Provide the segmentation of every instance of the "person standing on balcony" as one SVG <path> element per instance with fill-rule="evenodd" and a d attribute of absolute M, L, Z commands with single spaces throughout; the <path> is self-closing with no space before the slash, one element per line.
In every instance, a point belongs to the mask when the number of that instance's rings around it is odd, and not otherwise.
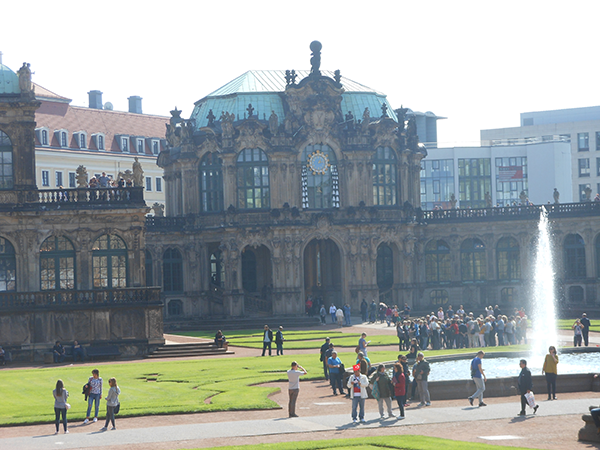
<path fill-rule="evenodd" d="M 269 354 L 270 357 L 271 355 L 271 348 L 273 340 L 273 334 L 268 325 L 264 325 L 263 342 L 263 346 L 262 355 L 260 356 L 265 356 L 266 349 L 268 348 Z"/>
<path fill-rule="evenodd" d="M 109 179 L 106 174 L 106 172 L 102 172 L 102 173 L 98 180 L 99 184 L 100 187 L 104 188 L 108 187 Z"/>

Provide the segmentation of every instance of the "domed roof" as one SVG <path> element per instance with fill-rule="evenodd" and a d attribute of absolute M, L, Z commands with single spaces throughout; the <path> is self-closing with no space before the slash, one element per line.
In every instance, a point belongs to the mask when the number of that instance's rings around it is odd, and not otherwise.
<path fill-rule="evenodd" d="M 19 78 L 11 69 L 4 65 L 0 63 L 0 95 L 5 94 L 20 94 L 21 92 L 19 86 Z"/>

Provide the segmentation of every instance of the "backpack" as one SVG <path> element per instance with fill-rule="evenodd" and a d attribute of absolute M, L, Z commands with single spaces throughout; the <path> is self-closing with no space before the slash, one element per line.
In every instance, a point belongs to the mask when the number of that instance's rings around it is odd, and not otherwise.
<path fill-rule="evenodd" d="M 82 388 L 82 393 L 84 396 L 84 401 L 88 401 L 87 400 L 90 394 L 91 388 L 91 386 L 88 381 L 88 383 L 84 384 Z"/>

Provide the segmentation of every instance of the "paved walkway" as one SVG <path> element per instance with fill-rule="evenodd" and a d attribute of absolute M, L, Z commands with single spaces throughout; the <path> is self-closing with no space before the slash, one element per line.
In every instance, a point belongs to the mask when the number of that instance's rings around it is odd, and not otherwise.
<path fill-rule="evenodd" d="M 377 413 L 369 412 L 366 416 L 367 424 L 354 424 L 350 422 L 350 414 L 324 415 L 293 418 L 278 418 L 162 426 L 147 428 L 121 429 L 99 433 L 100 423 L 94 425 L 94 431 L 54 435 L 41 435 L 0 439 L 0 449 L 21 450 L 95 448 L 110 446 L 124 446 L 157 443 L 165 443 L 167 448 L 176 441 L 194 441 L 218 438 L 247 437 L 263 436 L 275 434 L 306 433 L 360 429 L 372 429 L 393 427 L 398 429 L 398 434 L 402 433 L 401 428 L 412 425 L 435 424 L 483 421 L 498 419 L 509 419 L 513 422 L 520 422 L 540 420 L 545 417 L 575 415 L 587 410 L 591 400 L 585 398 L 542 402 L 536 416 L 531 415 L 530 408 L 526 417 L 516 417 L 518 406 L 515 402 L 492 404 L 484 408 L 472 407 L 426 407 L 410 410 L 404 420 L 389 419 L 381 420 Z M 520 439 L 524 437 L 504 435 L 500 440 Z M 474 426 L 480 433 L 485 435 L 486 426 Z M 494 436 L 480 436 L 480 438 L 494 440 Z M 369 408 L 373 409 L 374 403 L 370 402 Z M 351 434 L 343 437 L 354 437 Z M 51 429 L 51 425 L 45 426 Z"/>

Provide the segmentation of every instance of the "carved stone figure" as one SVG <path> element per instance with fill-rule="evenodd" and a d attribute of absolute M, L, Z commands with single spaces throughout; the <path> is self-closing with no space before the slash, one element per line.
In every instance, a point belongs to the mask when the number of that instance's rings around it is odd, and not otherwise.
<path fill-rule="evenodd" d="M 457 200 L 455 194 L 453 193 L 451 193 L 450 198 L 451 209 L 456 209 Z"/>
<path fill-rule="evenodd" d="M 247 109 L 246 109 L 248 113 L 247 119 L 248 117 L 248 119 L 252 118 L 254 109 L 252 106 L 253 105 L 249 103 Z"/>
<path fill-rule="evenodd" d="M 22 66 L 17 73 L 19 77 L 19 87 L 22 93 L 28 93 L 32 91 L 31 75 L 30 64 L 24 62 Z"/>
<path fill-rule="evenodd" d="M 336 70 L 334 73 L 334 80 L 339 84 L 341 84 L 341 80 L 342 78 L 340 70 Z"/>
<path fill-rule="evenodd" d="M 208 125 L 209 127 L 213 126 L 216 117 L 213 113 L 212 109 L 210 109 L 208 114 L 207 117 L 208 121 Z"/>
<path fill-rule="evenodd" d="M 222 112 L 221 118 L 222 138 L 225 139 L 231 139 L 233 136 L 233 122 L 235 117 L 233 113 L 229 114 L 228 112 Z"/>
<path fill-rule="evenodd" d="M 278 132 L 279 123 L 278 125 L 278 117 L 273 110 L 272 113 L 270 117 L 269 118 L 269 128 L 272 135 L 276 136 Z"/>
<path fill-rule="evenodd" d="M 528 199 L 526 194 L 524 190 L 522 190 L 519 196 L 521 204 L 522 205 L 528 205 Z"/>
<path fill-rule="evenodd" d="M 388 117 L 388 113 L 387 112 L 388 108 L 386 103 L 383 103 L 381 106 L 382 115 L 381 118 Z"/>
<path fill-rule="evenodd" d="M 144 172 L 143 172 L 141 164 L 138 160 L 138 157 L 135 157 L 132 169 L 133 169 L 133 181 L 134 187 L 142 187 L 143 185 L 143 176 Z"/>
<path fill-rule="evenodd" d="M 155 217 L 164 217 L 164 205 L 160 203 L 156 202 L 152 205 L 152 209 Z"/>
<path fill-rule="evenodd" d="M 489 192 L 487 192 L 486 191 L 484 199 L 485 198 L 486 207 L 488 207 L 488 208 L 493 206 L 492 202 L 492 198 Z"/>
<path fill-rule="evenodd" d="M 82 165 L 81 165 L 77 167 L 76 171 L 76 175 L 77 187 L 80 188 L 86 188 L 88 185 L 88 176 L 86 168 Z"/>
<path fill-rule="evenodd" d="M 590 202 L 591 200 L 592 188 L 591 190 L 590 186 L 586 186 L 584 190 L 585 194 L 585 200 L 586 202 Z"/>
<path fill-rule="evenodd" d="M 320 75 L 320 63 L 321 61 L 320 52 L 322 48 L 322 44 L 318 41 L 314 41 L 310 43 L 311 54 L 312 56 L 310 60 L 311 66 L 311 75 Z"/>
<path fill-rule="evenodd" d="M 361 126 L 363 133 L 367 133 L 368 127 L 370 123 L 370 112 L 368 107 L 366 107 L 363 113 L 363 116 Z"/>
<path fill-rule="evenodd" d="M 555 205 L 556 204 L 559 204 L 560 194 L 556 187 L 554 189 L 553 196 Z"/>

